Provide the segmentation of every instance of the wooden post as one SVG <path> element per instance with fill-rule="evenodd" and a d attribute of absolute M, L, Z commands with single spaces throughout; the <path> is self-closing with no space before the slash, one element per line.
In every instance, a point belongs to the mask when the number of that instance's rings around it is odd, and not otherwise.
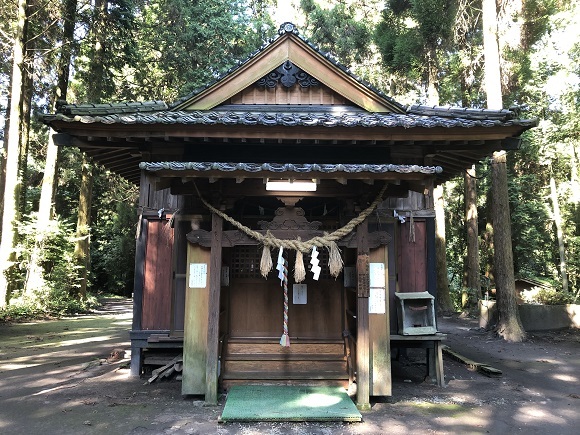
<path fill-rule="evenodd" d="M 435 233 L 435 219 L 432 217 L 426 217 L 426 231 L 427 271 L 427 291 L 433 296 L 437 298 L 437 273 L 436 256 Z M 436 304 L 438 302 L 436 298 Z"/>
<path fill-rule="evenodd" d="M 142 313 L 143 309 L 142 305 L 143 295 L 145 264 L 145 258 L 147 242 L 148 222 L 140 214 L 139 219 L 142 220 L 138 224 L 139 234 L 137 234 L 135 258 L 134 284 L 133 295 L 133 306 L 132 331 L 140 331 L 142 328 Z M 141 372 L 141 347 L 131 345 L 131 357 L 130 372 L 131 376 L 140 376 Z"/>
<path fill-rule="evenodd" d="M 384 281 L 380 282 L 376 276 L 370 280 L 371 290 L 377 292 L 377 287 L 382 286 L 385 300 L 384 313 L 379 313 L 378 306 L 373 311 L 371 306 L 373 301 L 369 295 L 369 358 L 370 372 L 369 376 L 370 388 L 370 396 L 392 396 L 390 336 L 389 315 L 389 297 L 388 284 L 389 280 L 388 251 L 389 247 L 384 245 L 370 251 L 370 264 L 375 263 L 380 263 L 384 264 Z"/>
<path fill-rule="evenodd" d="M 188 244 L 187 251 L 186 291 L 184 321 L 183 361 L 182 382 L 182 395 L 204 395 L 206 391 L 207 338 L 208 308 L 209 290 L 210 284 L 207 279 L 192 283 L 191 274 L 196 272 L 192 267 L 199 267 L 208 266 L 208 273 L 211 277 L 210 262 L 212 250 L 198 245 Z"/>
<path fill-rule="evenodd" d="M 370 410 L 370 345 L 369 322 L 369 300 L 370 288 L 369 265 L 368 228 L 368 224 L 366 220 L 357 227 L 357 293 L 357 374 L 356 378 L 357 384 L 357 407 L 362 410 Z"/>
<path fill-rule="evenodd" d="M 211 256 L 210 263 L 209 290 L 207 344 L 206 375 L 206 389 L 205 400 L 206 404 L 216 405 L 218 398 L 218 363 L 219 329 L 220 303 L 222 250 L 222 241 L 223 219 L 215 214 L 212 214 Z"/>
<path fill-rule="evenodd" d="M 143 208 L 140 209 L 139 216 L 139 222 L 137 223 L 136 244 L 135 261 L 133 301 L 132 331 L 140 331 L 142 327 L 142 305 L 144 281 L 144 272 L 148 230 L 147 225 L 147 221 L 143 217 Z M 141 348 L 132 344 L 131 349 L 131 359 L 130 372 L 131 376 L 140 376 L 141 366 Z M 140 191 L 139 206 L 144 207 L 148 205 L 148 196 L 146 196 L 146 189 L 148 185 L 146 174 L 142 170 L 140 182 Z"/>

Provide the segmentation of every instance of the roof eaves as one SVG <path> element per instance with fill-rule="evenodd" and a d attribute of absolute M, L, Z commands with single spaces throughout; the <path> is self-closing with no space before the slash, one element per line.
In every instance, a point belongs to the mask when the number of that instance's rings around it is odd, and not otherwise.
<path fill-rule="evenodd" d="M 164 101 L 146 101 L 142 102 L 130 102 L 106 103 L 62 104 L 57 107 L 57 113 L 69 116 L 93 116 L 104 115 L 125 114 L 146 113 L 167 110 L 168 106 Z"/>
<path fill-rule="evenodd" d="M 532 122 L 533 126 L 537 125 L 537 120 L 519 120 L 518 117 L 520 110 L 516 107 L 508 109 L 503 109 L 499 110 L 479 108 L 466 108 L 454 106 L 438 106 L 416 105 L 407 106 L 406 113 L 412 115 L 447 118 L 455 119 L 460 118 L 472 120 L 489 121 L 500 121 L 506 123 L 512 121 L 523 121 Z"/>
<path fill-rule="evenodd" d="M 233 111 L 164 111 L 137 113 L 118 113 L 98 115 L 66 115 L 62 113 L 51 115 L 46 115 L 42 118 L 46 123 L 57 120 L 68 122 L 115 124 L 141 124 L 146 125 L 157 124 L 206 125 L 240 125 L 251 126 L 256 125 L 293 127 L 297 126 L 312 127 L 316 126 L 333 127 L 376 127 L 393 128 L 398 127 L 411 128 L 415 127 L 424 128 L 442 127 L 447 128 L 496 127 L 519 126 L 527 129 L 536 126 L 538 121 L 513 118 L 507 119 L 470 117 L 467 113 L 462 117 L 453 116 L 429 115 L 412 113 L 402 114 L 383 114 L 347 111 L 343 113 L 313 112 L 287 112 L 265 111 L 261 112 Z"/>

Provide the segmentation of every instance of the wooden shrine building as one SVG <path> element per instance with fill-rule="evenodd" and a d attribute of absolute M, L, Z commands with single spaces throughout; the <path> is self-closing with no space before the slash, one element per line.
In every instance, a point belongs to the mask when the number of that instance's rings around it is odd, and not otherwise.
<path fill-rule="evenodd" d="M 357 386 L 357 402 L 364 407 L 372 396 L 391 396 L 390 335 L 396 332 L 395 292 L 426 292 L 436 296 L 433 188 L 498 150 L 517 150 L 522 132 L 532 127 L 535 121 L 518 119 L 514 111 L 414 106 L 404 107 L 352 74 L 349 70 L 305 40 L 291 23 L 285 23 L 267 45 L 211 84 L 170 105 L 160 102 L 65 105 L 43 119 L 56 131 L 56 144 L 78 147 L 103 166 L 140 185 L 131 363 L 132 374 L 141 374 L 143 350 L 151 345 L 152 337 L 167 336 L 169 341 L 183 341 L 183 394 L 205 395 L 206 402 L 216 403 L 219 389 L 242 383 L 325 383 Z"/>

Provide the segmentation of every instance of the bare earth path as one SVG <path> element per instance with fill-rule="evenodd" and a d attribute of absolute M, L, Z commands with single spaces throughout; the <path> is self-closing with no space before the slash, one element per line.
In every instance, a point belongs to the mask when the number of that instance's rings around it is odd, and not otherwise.
<path fill-rule="evenodd" d="M 535 334 L 525 343 L 507 344 L 478 329 L 475 321 L 462 319 L 439 319 L 439 329 L 449 335 L 448 343 L 453 349 L 474 360 L 487 363 L 503 371 L 502 378 L 489 378 L 469 370 L 463 364 L 445 357 L 446 388 L 440 388 L 423 381 L 425 368 L 422 358 L 414 355 L 393 364 L 393 403 L 373 402 L 372 411 L 363 413 L 364 423 L 272 423 L 219 425 L 217 421 L 223 406 L 206 407 L 201 398 L 181 397 L 179 381 L 147 383 L 145 379 L 130 378 L 128 369 L 129 331 L 131 324 L 131 301 L 109 301 L 103 310 L 91 315 L 59 320 L 17 324 L 0 324 L 0 433 L 5 434 L 229 434 L 426 434 L 488 433 L 495 434 L 517 433 L 528 434 L 576 434 L 580 432 L 580 331 Z M 124 360 L 107 362 L 107 358 L 115 348 L 127 351 Z"/>

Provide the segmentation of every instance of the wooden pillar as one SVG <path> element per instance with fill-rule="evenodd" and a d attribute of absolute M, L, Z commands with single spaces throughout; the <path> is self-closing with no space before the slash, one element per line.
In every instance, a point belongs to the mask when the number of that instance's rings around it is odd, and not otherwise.
<path fill-rule="evenodd" d="M 220 298 L 221 282 L 222 242 L 223 219 L 215 214 L 212 214 L 211 252 L 209 284 L 208 317 L 207 344 L 206 375 L 206 386 L 205 403 L 214 405 L 217 404 L 218 396 L 218 359 L 219 337 Z"/>
<path fill-rule="evenodd" d="M 391 363 L 389 313 L 389 290 L 388 292 L 389 261 L 388 246 L 381 246 L 370 251 L 370 264 L 375 263 L 375 267 L 381 264 L 384 265 L 384 275 L 381 277 L 376 268 L 374 273 L 370 267 L 370 291 L 375 293 L 374 297 L 376 298 L 373 305 L 373 295 L 369 295 L 369 332 L 370 354 L 369 360 L 370 368 L 370 396 L 392 396 Z M 379 291 L 383 292 L 384 304 L 381 310 Z"/>
<path fill-rule="evenodd" d="M 368 224 L 366 220 L 357 227 L 357 327 L 357 374 L 356 378 L 357 384 L 357 407 L 362 410 L 370 410 L 370 345 L 369 322 L 369 300 L 370 288 L 369 265 Z"/>
<path fill-rule="evenodd" d="M 185 302 L 184 327 L 183 355 L 182 388 L 182 395 L 205 395 L 206 389 L 207 326 L 208 316 L 209 282 L 203 275 L 203 267 L 207 265 L 207 274 L 212 275 L 209 267 L 212 250 L 198 245 L 188 244 L 187 251 L 186 289 Z"/>
<path fill-rule="evenodd" d="M 426 230 L 427 270 L 427 290 L 432 296 L 437 297 L 437 276 L 435 252 L 436 248 L 435 243 L 435 218 L 431 217 L 426 217 Z"/>
<path fill-rule="evenodd" d="M 147 224 L 147 220 L 143 218 L 143 208 L 148 206 L 148 181 L 145 172 L 142 170 L 140 181 L 140 192 L 139 205 L 140 207 L 137 227 L 134 278 L 133 301 L 132 331 L 140 331 L 142 327 L 142 305 L 144 281 L 145 261 L 148 229 Z M 142 348 L 136 345 L 132 341 L 131 348 L 131 357 L 130 372 L 131 376 L 140 376 L 141 372 L 141 356 Z"/>

